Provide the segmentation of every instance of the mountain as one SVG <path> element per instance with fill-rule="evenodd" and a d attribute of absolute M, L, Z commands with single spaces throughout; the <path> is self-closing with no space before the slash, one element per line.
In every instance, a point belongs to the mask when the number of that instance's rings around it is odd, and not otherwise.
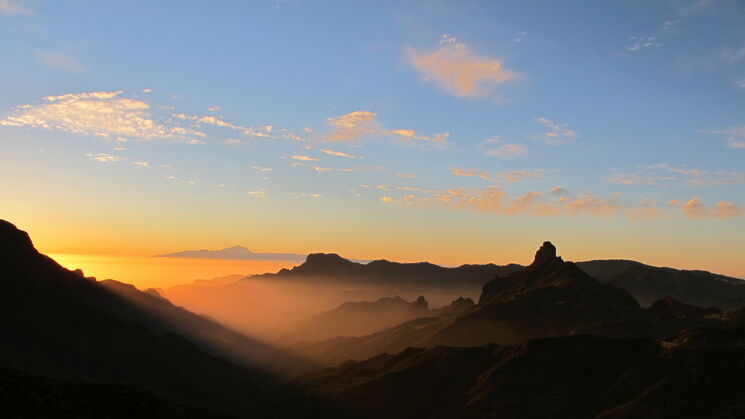
<path fill-rule="evenodd" d="M 409 320 L 430 315 L 430 311 L 427 306 L 427 301 L 422 297 L 413 302 L 404 299 L 400 297 L 385 297 L 374 301 L 346 302 L 331 310 L 317 314 L 301 322 L 283 335 L 278 341 L 285 343 L 293 343 L 303 341 L 314 341 L 323 340 L 339 336 L 356 336 L 369 334 L 392 327 Z"/>
<path fill-rule="evenodd" d="M 585 335 L 533 339 L 514 346 L 488 345 L 464 348 L 438 346 L 431 348 L 408 348 L 394 355 L 384 354 L 359 362 L 350 361 L 336 367 L 305 374 L 294 382 L 295 393 L 284 397 L 278 406 L 284 416 L 294 416 L 319 399 L 333 403 L 340 415 L 351 417 L 422 418 L 576 418 L 616 419 L 625 418 L 738 418 L 745 414 L 745 327 L 729 329 L 698 328 L 684 331 L 663 342 L 647 338 L 617 339 Z"/>
<path fill-rule="evenodd" d="M 137 393 L 152 393 L 155 398 L 173 400 L 173 405 L 192 404 L 243 414 L 255 411 L 271 389 L 280 384 L 273 375 L 250 363 L 251 350 L 241 353 L 246 348 L 262 348 L 260 344 L 228 330 L 205 318 L 188 313 L 156 295 L 139 292 L 133 287 L 113 281 L 99 282 L 63 268 L 36 250 L 27 234 L 6 221 L 0 221 L 0 368 L 22 371 L 20 381 L 32 384 L 39 377 L 46 384 L 36 389 L 38 397 L 54 397 L 49 392 L 68 385 L 63 383 L 84 381 L 83 387 L 92 394 L 119 393 L 122 387 L 96 387 L 94 383 L 117 383 L 135 388 Z M 230 342 L 214 343 L 215 339 L 234 340 Z M 242 365 L 226 360 L 226 355 Z"/>
<path fill-rule="evenodd" d="M 514 264 L 499 266 L 494 264 L 478 265 L 464 265 L 452 268 L 444 267 L 426 262 L 412 263 L 401 263 L 384 260 L 375 260 L 365 264 L 354 262 L 343 258 L 337 254 L 316 253 L 308 255 L 304 263 L 291 269 L 283 269 L 274 274 L 254 275 L 248 278 L 255 279 L 259 278 L 270 279 L 307 279 L 340 280 L 358 283 L 372 283 L 380 285 L 397 286 L 463 287 L 480 287 L 496 275 L 509 273 L 522 267 Z"/>
<path fill-rule="evenodd" d="M 240 246 L 231 247 L 219 250 L 207 250 L 207 249 L 183 251 L 155 256 L 158 257 L 186 258 L 230 259 L 231 260 L 261 260 L 296 261 L 303 260 L 305 255 L 286 253 L 255 253 L 244 247 Z"/>
<path fill-rule="evenodd" d="M 348 359 L 361 360 L 383 353 L 398 353 L 407 347 L 462 346 L 477 346 L 493 343 L 511 345 L 533 338 L 569 335 L 575 333 L 593 333 L 613 337 L 648 336 L 659 338 L 678 331 L 682 328 L 717 324 L 718 320 L 706 317 L 719 311 L 689 309 L 690 315 L 682 316 L 675 310 L 682 310 L 686 305 L 673 300 L 656 304 L 644 310 L 628 292 L 613 285 L 595 280 L 571 262 L 566 262 L 556 255 L 556 248 L 549 242 L 545 242 L 537 252 L 531 265 L 494 278 L 484 285 L 478 304 L 452 315 L 434 315 L 409 321 L 392 328 L 365 336 L 336 338 L 314 343 L 298 344 L 291 348 L 326 365 L 336 365 Z"/>
<path fill-rule="evenodd" d="M 596 260 L 584 262 L 578 262 L 577 266 L 591 276 L 603 282 L 607 282 L 623 288 L 633 295 L 643 305 L 648 305 L 653 301 L 666 297 L 671 297 L 686 303 L 699 306 L 714 306 L 724 310 L 729 310 L 745 306 L 745 281 L 743 280 L 698 270 L 682 270 L 644 265 L 638 262 L 625 260 Z"/>

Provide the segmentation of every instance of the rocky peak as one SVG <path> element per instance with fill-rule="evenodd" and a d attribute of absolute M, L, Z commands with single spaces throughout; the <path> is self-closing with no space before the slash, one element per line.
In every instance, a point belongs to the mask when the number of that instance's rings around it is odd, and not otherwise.
<path fill-rule="evenodd" d="M 554 261 L 557 258 L 556 253 L 556 247 L 549 241 L 545 241 L 541 247 L 538 250 L 535 255 L 534 262 L 530 265 L 535 267 L 539 266 L 543 266 Z"/>

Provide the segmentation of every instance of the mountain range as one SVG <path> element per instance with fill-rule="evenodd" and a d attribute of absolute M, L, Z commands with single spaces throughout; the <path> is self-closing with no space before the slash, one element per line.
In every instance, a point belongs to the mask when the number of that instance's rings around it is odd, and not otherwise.
<path fill-rule="evenodd" d="M 446 284 L 450 279 L 472 287 L 486 270 L 498 270 L 483 283 L 478 301 L 460 297 L 443 307 L 432 310 L 424 296 L 409 300 L 399 297 L 345 303 L 301 322 L 297 333 L 321 331 L 320 336 L 280 348 L 257 340 L 175 305 L 156 290 L 141 291 L 128 284 L 86 277 L 82 271 L 70 271 L 38 252 L 25 232 L 0 219 L 0 412 L 11 417 L 162 417 L 209 418 L 249 417 L 552 418 L 736 418 L 745 416 L 745 307 L 730 310 L 721 303 L 736 304 L 741 281 L 702 272 L 655 268 L 628 261 L 594 261 L 589 265 L 564 261 L 550 242 L 543 243 L 529 266 L 468 265 L 457 268 L 381 261 L 371 268 L 333 255 L 309 256 L 305 264 L 274 274 L 239 280 L 306 284 L 302 291 L 313 289 L 314 279 L 327 277 L 372 283 Z M 701 290 L 701 299 L 719 303 L 699 307 L 664 293 L 695 297 L 692 290 Z M 661 297 L 641 306 L 633 294 Z"/>

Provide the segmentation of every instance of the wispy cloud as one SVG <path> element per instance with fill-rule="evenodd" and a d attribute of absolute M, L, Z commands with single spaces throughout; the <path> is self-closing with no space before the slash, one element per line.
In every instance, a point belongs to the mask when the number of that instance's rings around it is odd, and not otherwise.
<path fill-rule="evenodd" d="M 322 149 L 320 151 L 328 155 L 339 157 L 350 158 L 358 158 L 358 156 L 350 154 L 343 152 L 336 151 L 328 149 Z"/>
<path fill-rule="evenodd" d="M 661 47 L 663 44 L 659 42 L 657 37 L 653 36 L 647 37 L 643 37 L 631 36 L 631 45 L 624 47 L 625 50 L 632 52 L 647 48 Z"/>
<path fill-rule="evenodd" d="M 536 121 L 550 129 L 539 137 L 547 144 L 556 145 L 564 144 L 575 139 L 578 136 L 576 131 L 569 128 L 568 124 L 564 123 L 557 123 L 545 117 L 537 117 Z"/>
<path fill-rule="evenodd" d="M 36 50 L 34 53 L 39 61 L 44 65 L 48 67 L 60 69 L 76 74 L 80 74 L 89 70 L 75 58 L 67 54 L 60 52 L 55 52 Z"/>
<path fill-rule="evenodd" d="M 439 88 L 458 97 L 473 99 L 497 96 L 496 90 L 498 86 L 516 78 L 518 74 L 503 67 L 502 61 L 491 57 L 479 55 L 467 45 L 459 41 L 454 37 L 446 34 L 441 36 L 439 48 L 433 51 L 421 51 L 409 49 L 406 54 L 406 58 L 411 65 L 418 70 L 424 81 L 433 83 Z"/>
<path fill-rule="evenodd" d="M 498 147 L 486 149 L 483 153 L 489 156 L 501 158 L 510 158 L 524 155 L 528 152 L 527 148 L 519 144 L 504 144 Z"/>
<path fill-rule="evenodd" d="M 605 179 L 610 182 L 628 185 L 655 185 L 676 182 L 682 182 L 689 185 L 700 186 L 711 186 L 724 185 L 745 184 L 745 173 L 722 170 L 711 171 L 702 169 L 677 166 L 671 165 L 667 163 L 658 163 L 646 166 L 637 169 L 633 172 L 625 173 L 616 173 Z"/>
<path fill-rule="evenodd" d="M 544 175 L 542 170 L 526 170 L 524 169 L 506 172 L 501 172 L 494 176 L 490 175 L 488 172 L 472 168 L 462 169 L 455 167 L 450 167 L 450 173 L 455 176 L 476 177 L 491 182 L 498 183 L 504 181 L 512 183 L 521 182 L 528 179 L 533 179 L 540 178 Z"/>
<path fill-rule="evenodd" d="M 90 158 L 96 161 L 104 163 L 109 163 L 121 161 L 123 158 L 119 156 L 111 154 L 105 153 L 86 153 L 85 156 Z"/>
<path fill-rule="evenodd" d="M 252 198 L 262 200 L 266 199 L 267 195 L 266 190 L 264 189 L 259 189 L 255 190 L 251 190 L 247 191 L 247 195 Z"/>
<path fill-rule="evenodd" d="M 301 161 L 319 161 L 319 159 L 317 158 L 312 157 L 304 155 L 293 155 L 292 154 L 291 159 Z"/>
<path fill-rule="evenodd" d="M 35 14 L 33 10 L 26 7 L 20 2 L 9 0 L 0 0 L 0 14 L 7 15 L 30 15 Z"/>
<path fill-rule="evenodd" d="M 416 174 L 410 173 L 396 173 L 395 172 L 394 177 L 401 178 L 415 178 L 417 177 Z"/>
<path fill-rule="evenodd" d="M 359 141 L 376 135 L 397 138 L 407 141 L 416 140 L 432 142 L 436 144 L 443 144 L 448 137 L 450 133 L 437 133 L 429 136 L 420 134 L 414 130 L 408 129 L 385 129 L 377 120 L 377 114 L 371 111 L 359 110 L 342 115 L 328 118 L 326 122 L 331 129 L 331 131 L 321 135 L 320 139 L 324 141 L 333 142 L 350 142 Z"/>
<path fill-rule="evenodd" d="M 168 139 L 196 143 L 203 142 L 195 137 L 205 137 L 202 132 L 155 120 L 150 111 L 150 105 L 144 101 L 122 97 L 122 91 L 102 92 L 74 93 L 43 98 L 43 103 L 36 105 L 22 105 L 15 108 L 14 114 L 0 121 L 0 125 L 41 128 L 77 134 L 91 135 L 104 138 L 125 141 L 129 139 L 143 140 Z"/>
<path fill-rule="evenodd" d="M 150 166 L 149 162 L 141 161 L 132 161 L 131 164 L 134 165 L 142 167 L 148 167 Z"/>

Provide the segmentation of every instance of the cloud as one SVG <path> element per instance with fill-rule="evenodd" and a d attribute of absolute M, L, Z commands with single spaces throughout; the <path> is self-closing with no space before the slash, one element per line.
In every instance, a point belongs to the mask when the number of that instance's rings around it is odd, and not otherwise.
<path fill-rule="evenodd" d="M 473 99 L 489 97 L 496 97 L 496 90 L 498 86 L 516 78 L 517 74 L 504 68 L 500 60 L 476 54 L 468 45 L 460 42 L 452 36 L 446 34 L 441 37 L 439 49 L 427 52 L 409 49 L 405 57 L 413 67 L 418 70 L 424 82 L 433 83 L 439 88 L 458 97 Z"/>
<path fill-rule="evenodd" d="M 634 36 L 631 38 L 632 44 L 629 46 L 623 48 L 627 51 L 634 52 L 646 48 L 657 47 L 661 47 L 663 44 L 658 41 L 656 37 L 653 36 L 649 37 L 640 37 Z"/>
<path fill-rule="evenodd" d="M 328 171 L 344 172 L 349 173 L 356 172 L 356 169 L 344 168 L 333 168 L 317 166 L 311 166 L 315 171 L 320 172 L 330 172 Z"/>
<path fill-rule="evenodd" d="M 303 155 L 293 155 L 290 157 L 294 160 L 305 161 L 319 161 L 319 159 L 317 158 L 312 157 Z"/>
<path fill-rule="evenodd" d="M 394 177 L 401 178 L 415 178 L 417 177 L 416 174 L 410 173 L 398 173 L 394 174 Z"/>
<path fill-rule="evenodd" d="M 45 97 L 42 104 L 16 106 L 13 115 L 0 120 L 0 125 L 23 127 L 33 127 L 94 136 L 122 141 L 129 139 L 148 141 L 158 139 L 168 139 L 196 143 L 202 142 L 194 137 L 203 137 L 204 133 L 156 121 L 151 114 L 149 104 L 144 101 L 122 97 L 122 91 L 75 93 Z"/>
<path fill-rule="evenodd" d="M 375 135 L 393 137 L 406 140 L 415 140 L 428 141 L 436 143 L 444 143 L 450 133 L 437 133 L 430 136 L 422 135 L 411 129 L 395 129 L 389 130 L 382 127 L 377 121 L 377 114 L 370 111 L 358 110 L 339 116 L 327 118 L 326 123 L 332 130 L 326 133 L 321 136 L 321 140 L 331 142 L 349 142 L 362 140 Z"/>
<path fill-rule="evenodd" d="M 497 148 L 492 149 L 488 149 L 483 153 L 489 156 L 497 157 L 502 158 L 509 158 L 519 156 L 526 154 L 528 150 L 524 146 L 517 144 L 505 144 Z"/>
<path fill-rule="evenodd" d="M 455 167 L 450 169 L 450 173 L 456 176 L 477 177 L 488 181 L 492 181 L 492 179 L 488 172 L 484 171 L 481 171 L 477 169 L 460 169 Z"/>
<path fill-rule="evenodd" d="M 86 153 L 85 156 L 90 158 L 96 161 L 106 163 L 118 162 L 118 161 L 122 160 L 122 157 L 111 154 L 105 153 Z"/>
<path fill-rule="evenodd" d="M 732 127 L 722 130 L 702 130 L 701 132 L 712 134 L 716 134 L 725 136 L 725 140 L 727 147 L 734 148 L 745 149 L 745 125 L 740 126 L 736 126 Z"/>
<path fill-rule="evenodd" d="M 445 142 L 448 137 L 449 137 L 449 133 L 437 133 L 431 136 L 426 136 L 418 134 L 416 131 L 407 129 L 397 129 L 389 131 L 390 134 L 402 137 L 407 140 L 416 140 L 431 141 L 436 143 L 440 143 Z"/>
<path fill-rule="evenodd" d="M 331 117 L 327 119 L 327 125 L 331 127 L 332 131 L 323 138 L 327 141 L 334 142 L 358 140 L 359 138 L 381 131 L 376 119 L 377 115 L 373 112 L 367 111 L 355 111 L 336 117 Z"/>
<path fill-rule="evenodd" d="M 271 170 L 273 169 L 264 167 L 258 166 L 251 166 L 250 168 L 254 170 L 258 170 L 259 171 L 264 172 L 273 171 Z"/>
<path fill-rule="evenodd" d="M 258 129 L 251 127 L 247 127 L 230 123 L 214 116 L 209 115 L 207 116 L 202 116 L 188 115 L 180 113 L 176 113 L 171 115 L 177 119 L 193 121 L 193 122 L 196 127 L 200 127 L 203 125 L 211 125 L 234 130 L 242 132 L 243 134 L 257 137 L 274 138 L 274 136 L 268 133 L 272 130 L 272 125 L 266 125 Z"/>
<path fill-rule="evenodd" d="M 540 178 L 543 174 L 543 170 L 526 170 L 524 169 L 507 172 L 499 172 L 496 176 L 492 176 L 487 172 L 472 168 L 466 169 L 461 169 L 454 167 L 449 169 L 451 174 L 456 176 L 475 177 L 488 181 L 498 183 L 504 181 L 512 183 L 521 182 L 527 179 Z"/>
<path fill-rule="evenodd" d="M 631 173 L 616 173 L 605 179 L 610 182 L 628 185 L 653 185 L 668 182 L 682 181 L 689 185 L 700 186 L 713 186 L 722 185 L 745 184 L 745 173 L 720 170 L 711 172 L 703 169 L 673 166 L 667 163 L 656 163 L 642 168 Z M 676 176 L 664 175 L 659 172 L 667 172 L 682 176 L 682 179 Z"/>
<path fill-rule="evenodd" d="M 738 140 L 733 137 L 729 137 L 726 141 L 727 141 L 727 146 L 731 148 L 734 148 L 745 149 L 745 140 Z"/>
<path fill-rule="evenodd" d="M 358 158 L 358 156 L 342 152 L 332 150 L 328 149 L 322 149 L 320 151 L 328 155 L 339 157 L 350 158 Z"/>
<path fill-rule="evenodd" d="M 48 67 L 61 69 L 75 74 L 79 74 L 88 71 L 88 69 L 73 57 L 67 54 L 59 52 L 53 52 L 37 50 L 34 53 L 39 61 L 44 65 Z"/>
<path fill-rule="evenodd" d="M 557 123 L 545 117 L 539 117 L 535 120 L 550 129 L 540 137 L 545 143 L 553 145 L 558 145 L 566 143 L 576 138 L 578 133 L 572 129 L 570 129 L 566 123 L 562 124 Z"/>
<path fill-rule="evenodd" d="M 34 14 L 34 11 L 23 6 L 21 3 L 10 0 L 0 0 L 0 14 L 9 15 L 30 15 Z"/>
<path fill-rule="evenodd" d="M 150 166 L 149 162 L 141 161 L 134 161 L 130 163 L 133 165 L 144 167 L 148 167 Z"/>
<path fill-rule="evenodd" d="M 669 205 L 679 208 L 686 217 L 696 219 L 706 218 L 727 219 L 744 214 L 743 213 L 743 209 L 734 203 L 721 201 L 717 202 L 713 208 L 708 206 L 700 201 L 699 197 L 694 197 L 684 203 L 682 201 L 675 199 L 670 201 Z"/>
<path fill-rule="evenodd" d="M 215 105 L 207 108 L 207 111 L 216 112 L 221 110 L 220 106 Z"/>
<path fill-rule="evenodd" d="M 653 219 L 662 216 L 664 208 L 660 207 L 656 201 L 642 198 L 636 204 L 624 204 L 619 193 L 603 196 L 588 192 L 577 194 L 571 194 L 562 187 L 553 187 L 548 194 L 538 191 L 529 191 L 519 195 L 509 195 L 498 186 L 490 186 L 482 189 L 458 188 L 438 191 L 420 190 L 417 195 L 408 194 L 398 198 L 388 194 L 380 198 L 382 203 L 422 207 L 443 207 L 452 209 L 504 215 L 561 216 L 578 216 L 587 215 L 599 217 L 609 217 L 624 214 L 633 220 Z M 684 203 L 678 200 L 673 200 L 668 203 L 670 207 L 678 208 L 686 217 L 700 219 L 704 218 L 727 219 L 745 214 L 742 208 L 733 203 L 720 201 L 711 207 L 704 204 L 696 197 Z"/>
<path fill-rule="evenodd" d="M 257 190 L 253 190 L 247 191 L 247 195 L 252 198 L 261 200 L 266 199 L 266 190 L 264 189 L 259 189 Z"/>
<path fill-rule="evenodd" d="M 733 50 L 726 47 L 722 52 L 722 57 L 725 61 L 732 62 L 738 61 L 745 58 L 745 46 Z"/>

